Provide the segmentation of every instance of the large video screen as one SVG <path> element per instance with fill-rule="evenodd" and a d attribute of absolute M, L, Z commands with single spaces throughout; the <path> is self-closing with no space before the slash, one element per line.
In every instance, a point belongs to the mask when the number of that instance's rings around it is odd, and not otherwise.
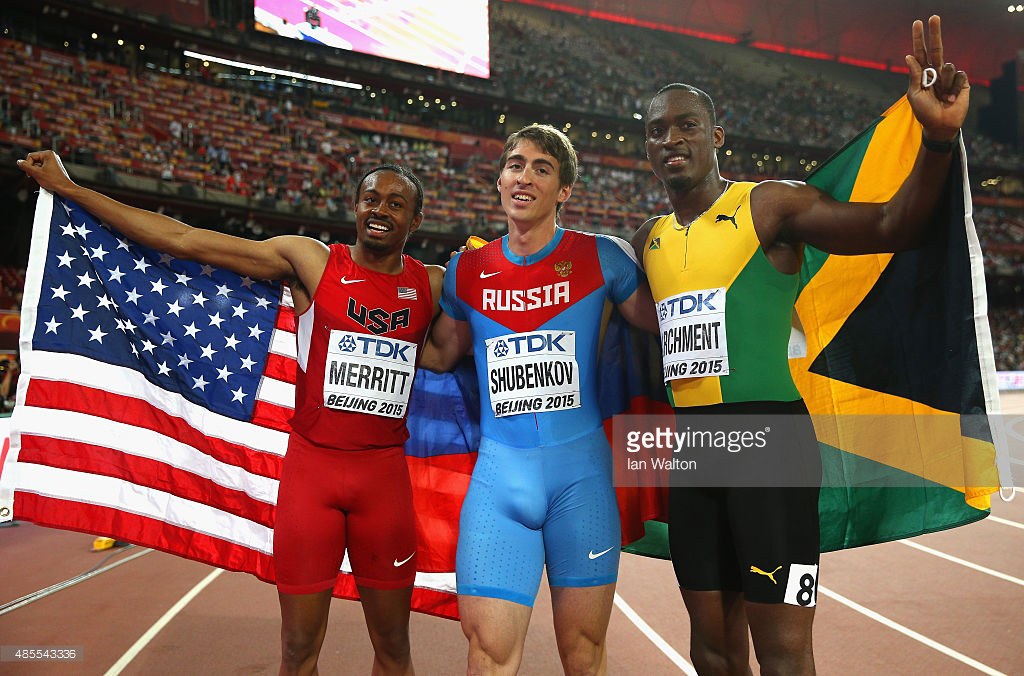
<path fill-rule="evenodd" d="M 255 25 L 258 30 L 329 46 L 484 78 L 489 77 L 489 36 L 487 0 L 316 0 L 255 0 Z"/>

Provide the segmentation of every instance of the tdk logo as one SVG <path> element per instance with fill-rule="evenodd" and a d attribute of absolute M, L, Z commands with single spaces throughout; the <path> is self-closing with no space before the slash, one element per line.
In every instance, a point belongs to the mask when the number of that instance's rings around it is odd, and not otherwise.
<path fill-rule="evenodd" d="M 509 336 L 495 344 L 495 356 L 503 357 L 507 355 L 510 347 L 515 356 L 541 352 L 558 352 L 565 353 L 569 351 L 562 343 L 567 334 L 561 333 L 555 335 L 551 334 L 534 333 Z"/>
<path fill-rule="evenodd" d="M 366 336 L 353 336 L 349 335 L 342 338 L 339 342 L 339 349 L 345 352 L 354 352 L 358 354 L 410 363 L 411 359 L 406 352 L 411 348 L 416 348 L 412 343 L 400 344 L 390 340 Z"/>
<path fill-rule="evenodd" d="M 659 305 L 659 314 L 662 318 L 682 316 L 693 313 L 698 314 L 721 311 L 719 306 L 721 298 L 716 298 L 722 289 L 711 289 L 681 294 L 664 300 Z"/>

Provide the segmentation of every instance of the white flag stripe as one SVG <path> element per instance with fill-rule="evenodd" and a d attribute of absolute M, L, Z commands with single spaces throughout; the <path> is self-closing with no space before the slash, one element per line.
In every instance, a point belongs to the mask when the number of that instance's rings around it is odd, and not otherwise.
<path fill-rule="evenodd" d="M 37 356 L 46 358 L 37 360 L 32 379 L 65 381 L 141 399 L 172 416 L 180 418 L 206 436 L 283 456 L 287 449 L 288 433 L 254 426 L 248 423 L 215 413 L 189 401 L 180 395 L 169 392 L 151 383 L 135 370 L 99 362 L 82 356 L 60 353 L 36 352 Z M 14 409 L 14 426 L 18 427 L 19 406 Z"/>
<path fill-rule="evenodd" d="M 256 396 L 258 400 L 263 401 L 283 407 L 294 409 L 295 393 L 295 385 L 269 377 L 262 377 Z"/>
<path fill-rule="evenodd" d="M 288 357 L 292 359 L 297 359 L 297 351 L 296 334 L 293 332 L 275 329 L 271 336 L 269 351 L 272 353 Z"/>
<path fill-rule="evenodd" d="M 116 450 L 133 457 L 146 458 L 186 471 L 209 480 L 221 486 L 242 492 L 256 500 L 270 504 L 276 504 L 279 481 L 246 471 L 240 467 L 220 461 L 186 444 L 154 431 L 78 412 L 25 406 L 20 413 L 18 428 L 21 435 L 32 434 L 39 436 L 81 442 Z"/>
<path fill-rule="evenodd" d="M 417 572 L 415 579 L 414 586 L 416 587 L 451 593 L 456 593 L 456 578 L 454 572 L 446 573 L 436 573 Z"/>
<path fill-rule="evenodd" d="M 415 587 L 456 594 L 456 581 L 454 572 L 427 572 L 417 571 L 414 583 Z M 352 570 L 350 562 L 348 550 L 346 549 L 340 571 L 346 574 L 352 574 Z"/>
<path fill-rule="evenodd" d="M 121 479 L 28 463 L 19 463 L 16 467 L 18 490 L 50 497 L 96 505 L 147 517 L 201 533 L 270 555 L 272 551 L 273 532 L 270 528 L 211 506 L 138 485 Z"/>
<path fill-rule="evenodd" d="M 110 508 L 162 521 L 272 556 L 273 531 L 269 528 L 211 506 L 189 500 L 154 489 L 145 488 L 121 479 L 28 463 L 19 463 L 9 468 L 11 475 L 3 478 L 17 485 L 19 491 Z M 455 572 L 429 573 L 417 572 L 414 586 L 442 592 L 456 593 Z M 345 566 L 345 572 L 350 572 L 350 567 Z"/>

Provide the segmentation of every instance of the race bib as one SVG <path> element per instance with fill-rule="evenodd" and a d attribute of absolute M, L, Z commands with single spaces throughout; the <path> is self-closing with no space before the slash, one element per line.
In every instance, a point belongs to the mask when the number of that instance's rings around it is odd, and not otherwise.
<path fill-rule="evenodd" d="M 804 607 L 816 607 L 818 565 L 790 564 L 787 586 L 785 592 L 784 603 Z"/>
<path fill-rule="evenodd" d="M 665 299 L 657 303 L 663 360 L 663 378 L 666 383 L 673 380 L 699 377 L 728 375 L 729 371 L 725 316 L 726 308 L 726 289 L 721 287 L 682 293 Z"/>
<path fill-rule="evenodd" d="M 325 368 L 323 396 L 325 406 L 332 409 L 367 413 L 392 418 L 404 417 L 407 409 L 415 373 L 417 344 L 396 339 L 332 329 Z"/>
<path fill-rule="evenodd" d="M 579 367 L 575 358 L 575 331 L 538 331 L 505 335 L 486 340 L 487 383 L 491 407 L 496 418 L 523 413 L 564 410 L 580 407 Z"/>

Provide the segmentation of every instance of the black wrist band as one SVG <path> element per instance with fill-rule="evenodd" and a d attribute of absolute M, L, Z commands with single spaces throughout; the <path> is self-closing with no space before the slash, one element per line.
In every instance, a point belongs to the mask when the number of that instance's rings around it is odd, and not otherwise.
<path fill-rule="evenodd" d="M 951 139 L 946 141 L 936 141 L 928 139 L 922 132 L 922 146 L 929 151 L 937 153 L 951 153 L 955 143 L 957 142 L 960 136 L 959 130 L 956 135 Z"/>

